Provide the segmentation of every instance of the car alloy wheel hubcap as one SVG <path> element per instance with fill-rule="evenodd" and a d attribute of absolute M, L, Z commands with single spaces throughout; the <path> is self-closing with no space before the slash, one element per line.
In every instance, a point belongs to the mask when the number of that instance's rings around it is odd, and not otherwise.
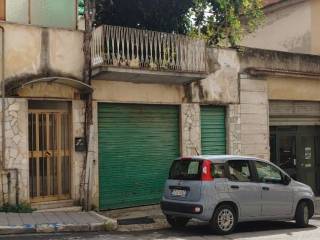
<path fill-rule="evenodd" d="M 234 217 L 232 212 L 228 209 L 222 209 L 218 215 L 218 224 L 219 228 L 223 231 L 228 231 L 233 228 L 234 222 Z"/>
<path fill-rule="evenodd" d="M 305 206 L 304 209 L 303 214 L 304 212 L 304 219 L 305 223 L 307 223 L 309 218 L 309 211 L 307 206 Z"/>

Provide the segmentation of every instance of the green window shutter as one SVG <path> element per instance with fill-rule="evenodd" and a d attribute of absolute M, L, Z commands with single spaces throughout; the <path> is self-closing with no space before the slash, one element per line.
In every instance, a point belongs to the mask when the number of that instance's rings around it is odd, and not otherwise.
<path fill-rule="evenodd" d="M 222 155 L 226 154 L 226 139 L 225 112 L 225 108 L 216 106 L 201 106 L 201 133 L 202 155 Z"/>
<path fill-rule="evenodd" d="M 159 203 L 165 183 L 172 161 L 180 156 L 180 139 L 179 122 L 180 111 L 178 106 L 149 105 L 127 104 L 108 104 L 102 103 L 98 105 L 99 157 L 99 169 L 100 209 L 104 210 L 129 207 Z"/>

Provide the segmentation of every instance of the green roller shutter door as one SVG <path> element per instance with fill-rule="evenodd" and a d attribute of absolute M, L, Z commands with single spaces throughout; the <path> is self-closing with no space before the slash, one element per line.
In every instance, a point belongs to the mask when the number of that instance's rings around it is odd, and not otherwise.
<path fill-rule="evenodd" d="M 179 112 L 179 107 L 175 106 L 151 105 L 125 104 L 109 104 L 101 103 L 98 108 L 99 152 L 100 209 L 105 210 L 152 204 L 159 203 L 166 178 L 172 161 L 180 155 Z"/>
<path fill-rule="evenodd" d="M 201 106 L 201 133 L 202 155 L 222 155 L 226 154 L 226 137 L 225 114 L 225 107 L 208 106 Z"/>

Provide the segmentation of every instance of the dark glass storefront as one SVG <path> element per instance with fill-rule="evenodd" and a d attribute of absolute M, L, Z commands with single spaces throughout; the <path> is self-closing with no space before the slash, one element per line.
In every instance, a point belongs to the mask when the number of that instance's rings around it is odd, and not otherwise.
<path fill-rule="evenodd" d="M 293 178 L 307 184 L 313 188 L 314 192 L 318 195 L 320 195 L 320 126 L 275 126 L 270 128 L 270 139 L 271 161 L 279 166 L 283 169 Z"/>

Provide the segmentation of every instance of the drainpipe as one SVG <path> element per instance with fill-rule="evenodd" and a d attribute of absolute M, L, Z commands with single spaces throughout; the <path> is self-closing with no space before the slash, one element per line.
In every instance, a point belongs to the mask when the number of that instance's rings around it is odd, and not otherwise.
<path fill-rule="evenodd" d="M 0 171 L 11 171 L 15 172 L 16 180 L 15 186 L 16 188 L 16 203 L 18 206 L 19 202 L 19 170 L 16 168 L 6 168 L 6 162 L 5 164 L 6 156 L 6 147 L 5 126 L 5 60 L 4 62 L 5 55 L 4 50 L 5 52 L 5 30 L 2 25 L 1 27 L 0 25 L 1 37 L 1 67 L 2 69 L 0 77 L 1 85 L 1 101 L 2 111 L 1 120 L 2 142 L 2 153 L 1 158 Z M 11 191 L 11 180 L 11 175 L 9 172 L 7 176 L 9 178 L 8 181 L 8 195 Z M 2 189 L 2 193 L 4 196 L 3 187 Z M 9 194 L 8 199 L 9 201 L 10 196 Z"/>

